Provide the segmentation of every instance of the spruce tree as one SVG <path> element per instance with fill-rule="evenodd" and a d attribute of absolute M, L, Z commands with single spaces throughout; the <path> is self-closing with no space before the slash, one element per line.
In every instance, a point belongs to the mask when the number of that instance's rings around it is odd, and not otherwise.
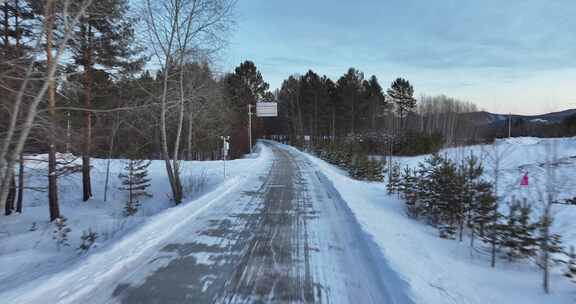
<path fill-rule="evenodd" d="M 399 165 L 397 162 L 393 162 L 389 172 L 388 177 L 387 188 L 388 194 L 398 193 L 401 175 L 401 170 Z"/>
<path fill-rule="evenodd" d="M 450 160 L 446 158 L 443 158 L 440 166 L 433 176 L 435 180 L 435 189 L 438 200 L 436 201 L 436 205 L 434 217 L 436 222 L 440 224 L 438 227 L 442 237 L 449 238 L 453 238 L 456 232 L 457 226 L 463 213 L 462 200 L 461 196 L 462 192 L 462 178 L 458 173 L 455 164 Z"/>
<path fill-rule="evenodd" d="M 366 178 L 367 174 L 368 166 L 368 158 L 366 154 L 362 153 L 356 153 L 353 157 L 348 168 L 348 170 L 349 174 L 352 178 L 361 180 Z"/>
<path fill-rule="evenodd" d="M 498 207 L 496 198 L 493 194 L 493 187 L 491 183 L 485 181 L 481 181 L 475 185 L 475 190 L 474 205 L 470 212 L 470 219 L 469 226 L 471 230 L 471 244 L 472 248 L 474 245 L 475 235 L 486 241 L 486 227 L 496 225 L 493 220 L 500 217 L 498 214 Z"/>
<path fill-rule="evenodd" d="M 535 235 L 537 224 L 531 222 L 532 207 L 525 200 L 522 202 L 518 201 L 514 201 L 510 204 L 508 213 L 506 217 L 506 221 L 501 230 L 502 240 L 502 245 L 506 250 L 506 255 L 510 261 L 532 257 L 536 254 L 537 239 Z"/>
<path fill-rule="evenodd" d="M 124 214 L 126 216 L 132 216 L 137 212 L 140 205 L 139 197 L 151 197 L 151 194 L 148 193 L 146 189 L 150 186 L 150 180 L 148 177 L 148 168 L 151 162 L 152 161 L 142 160 L 128 159 L 124 168 L 124 172 L 118 175 L 122 182 L 119 189 L 128 192 L 128 198 L 125 205 Z"/>
<path fill-rule="evenodd" d="M 512 203 L 508 204 L 508 212 L 505 217 L 505 222 L 501 225 L 500 238 L 500 242 L 502 247 L 506 249 L 506 255 L 511 262 L 514 259 L 515 255 L 515 248 L 517 248 L 517 244 L 518 240 L 515 236 L 519 217 L 518 215 L 520 207 L 515 201 Z"/>
<path fill-rule="evenodd" d="M 550 231 L 553 222 L 553 218 L 551 214 L 550 205 L 547 205 L 537 224 L 537 240 L 536 244 L 539 257 L 537 264 L 542 268 L 545 273 L 549 271 L 549 266 L 552 254 L 562 252 L 563 248 L 560 234 L 555 234 Z M 544 284 L 545 293 L 549 293 L 549 283 L 545 279 Z"/>
<path fill-rule="evenodd" d="M 518 239 L 517 256 L 522 259 L 530 258 L 536 255 L 537 247 L 537 238 L 535 234 L 537 227 L 537 223 L 533 223 L 531 218 L 532 212 L 532 206 L 530 205 L 524 200 L 520 207 L 518 223 L 518 227 L 516 231 L 516 238 Z"/>
<path fill-rule="evenodd" d="M 399 187 L 399 191 L 402 193 L 403 197 L 406 201 L 406 211 L 408 215 L 414 218 L 418 218 L 419 212 L 417 202 L 418 199 L 417 194 L 418 193 L 416 188 L 417 178 L 414 173 L 409 166 L 406 166 L 403 171 L 400 180 Z"/>
<path fill-rule="evenodd" d="M 464 159 L 459 169 L 459 173 L 461 177 L 462 187 L 462 199 L 459 220 L 459 238 L 462 242 L 465 224 L 469 226 L 471 225 L 472 215 L 473 209 L 475 209 L 477 204 L 477 187 L 476 187 L 483 172 L 483 168 L 476 156 L 472 155 Z"/>
<path fill-rule="evenodd" d="M 442 158 L 438 154 L 434 154 L 427 158 L 421 163 L 419 163 L 417 170 L 417 177 L 418 175 L 416 186 L 417 196 L 421 203 L 421 207 L 419 210 L 423 216 L 425 216 L 433 225 L 436 224 L 436 219 L 434 219 L 434 214 L 436 214 L 437 202 L 439 198 L 438 195 L 438 187 L 439 189 L 437 173 L 442 162 Z"/>
<path fill-rule="evenodd" d="M 452 235 L 446 235 L 455 232 L 460 201 L 457 196 L 459 192 L 458 185 L 458 178 L 456 168 L 453 162 L 448 159 L 437 156 L 432 156 L 429 160 L 427 177 L 428 185 L 427 191 L 429 196 L 428 208 L 427 212 L 432 224 L 439 228 L 441 235 L 452 238 Z"/>
<path fill-rule="evenodd" d="M 494 268 L 496 264 L 497 252 L 498 247 L 501 245 L 501 233 L 503 226 L 500 222 L 503 216 L 499 211 L 498 201 L 496 196 L 488 192 L 488 186 L 486 185 L 486 191 L 482 191 L 479 200 L 479 207 L 477 215 L 478 215 L 475 219 L 475 228 L 479 235 L 479 238 L 488 244 L 491 257 L 491 267 Z"/>
<path fill-rule="evenodd" d="M 369 180 L 378 182 L 382 182 L 384 178 L 384 169 L 385 165 L 384 161 L 382 161 L 375 159 L 369 159 L 368 165 L 369 167 L 369 172 L 368 176 Z"/>
<path fill-rule="evenodd" d="M 514 201 L 509 205 L 509 212 L 506 217 L 506 221 L 501 230 L 502 240 L 502 245 L 506 250 L 506 255 L 510 261 L 527 258 L 534 256 L 536 252 L 537 239 L 535 236 L 537 225 L 531 222 L 532 207 L 526 202 Z"/>

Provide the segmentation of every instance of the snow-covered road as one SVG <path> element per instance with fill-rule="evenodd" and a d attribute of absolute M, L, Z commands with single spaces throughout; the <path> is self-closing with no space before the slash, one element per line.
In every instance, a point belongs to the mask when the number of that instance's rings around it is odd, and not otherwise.
<path fill-rule="evenodd" d="M 156 250 L 146 253 L 135 263 L 123 265 L 105 265 L 114 268 L 123 267 L 122 274 L 85 282 L 94 285 L 84 289 L 45 293 L 52 300 L 63 302 L 104 303 L 247 303 L 410 303 L 408 286 L 389 268 L 373 241 L 366 236 L 351 211 L 327 178 L 320 172 L 300 153 L 270 142 L 265 142 L 273 158 L 271 167 L 233 191 L 223 192 L 206 208 L 193 217 L 181 219 L 186 223 L 172 223 L 179 226 Z M 115 263 L 122 264 L 124 260 L 120 259 Z"/>
<path fill-rule="evenodd" d="M 314 303 L 409 303 L 406 285 L 389 269 L 376 247 L 365 235 L 350 210 L 329 181 L 309 163 L 303 155 L 270 142 L 265 143 L 273 152 L 273 163 L 270 171 L 260 178 L 262 184 L 256 189 L 247 189 L 227 195 L 219 208 L 213 208 L 197 219 L 174 239 L 135 271 L 131 271 L 119 281 L 110 298 L 91 299 L 95 302 L 146 303 Z"/>

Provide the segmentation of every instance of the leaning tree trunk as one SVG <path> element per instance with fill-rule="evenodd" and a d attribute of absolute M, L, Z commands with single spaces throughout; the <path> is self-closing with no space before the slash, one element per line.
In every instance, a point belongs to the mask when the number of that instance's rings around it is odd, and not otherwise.
<path fill-rule="evenodd" d="M 21 213 L 22 213 L 23 209 L 24 184 L 24 162 L 23 153 L 21 153 L 20 156 L 19 168 L 18 179 L 18 195 L 16 205 L 16 212 Z"/>
<path fill-rule="evenodd" d="M 161 135 L 162 155 L 164 161 L 174 200 L 176 204 L 180 203 L 180 198 L 178 190 L 178 181 L 175 177 L 175 173 L 172 166 L 168 149 L 167 129 L 166 122 L 167 102 L 168 80 L 168 74 L 171 68 L 170 61 L 171 59 L 167 57 L 165 62 L 163 80 L 163 87 L 161 99 L 160 126 Z"/>
<path fill-rule="evenodd" d="M 16 195 L 16 187 L 15 178 L 13 174 L 12 178 L 8 196 L 5 203 L 5 215 L 9 215 L 13 212 L 14 208 L 15 201 Z"/>
<path fill-rule="evenodd" d="M 175 203 L 179 205 L 182 201 L 183 195 L 182 185 L 180 177 L 180 162 L 179 158 L 180 142 L 181 141 L 184 118 L 185 95 L 184 88 L 184 66 L 182 61 L 180 62 L 179 81 L 180 94 L 179 106 L 178 123 L 174 147 L 173 155 L 172 164 L 174 175 L 175 189 L 174 193 Z"/>

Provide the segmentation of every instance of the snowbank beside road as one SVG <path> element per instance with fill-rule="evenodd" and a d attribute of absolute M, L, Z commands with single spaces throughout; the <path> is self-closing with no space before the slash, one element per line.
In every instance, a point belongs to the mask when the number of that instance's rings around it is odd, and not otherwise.
<path fill-rule="evenodd" d="M 402 274 L 411 287 L 418 303 L 434 304 L 439 303 L 478 304 L 495 303 L 572 303 L 576 296 L 572 285 L 556 271 L 552 277 L 552 295 L 545 295 L 541 288 L 541 274 L 536 266 L 525 263 L 510 264 L 502 261 L 498 262 L 496 269 L 490 268 L 488 255 L 480 251 L 472 251 L 466 243 L 440 239 L 434 229 L 409 218 L 405 215 L 403 202 L 393 196 L 387 195 L 385 184 L 356 181 L 348 177 L 339 169 L 313 156 L 306 154 L 312 163 L 327 176 L 355 214 L 365 230 L 379 245 L 390 266 L 398 273 Z M 504 179 L 509 182 L 514 179 L 520 165 L 539 163 L 546 159 L 544 142 L 538 139 L 516 139 L 499 144 L 510 146 L 503 169 Z M 576 155 L 576 144 L 573 139 L 559 140 L 557 144 L 559 159 Z M 564 211 L 558 217 L 557 225 L 563 225 L 563 230 L 576 231 L 576 225 L 573 220 L 574 212 Z M 441 152 L 458 156 L 469 155 L 469 151 L 454 149 Z M 414 165 L 425 157 L 402 158 L 403 164 Z M 573 233 L 565 236 L 569 242 L 576 240 Z M 479 150 L 490 148 L 487 146 L 470 147 Z M 562 220 L 571 216 L 572 223 Z"/>
<path fill-rule="evenodd" d="M 139 263 L 141 257 L 157 249 L 172 234 L 181 229 L 204 211 L 210 208 L 224 196 L 267 171 L 272 161 L 270 149 L 260 144 L 257 157 L 228 161 L 226 165 L 227 179 L 223 181 L 223 165 L 221 161 L 203 162 L 185 162 L 184 180 L 200 181 L 204 183 L 204 194 L 182 205 L 170 208 L 169 188 L 162 161 L 154 161 L 150 168 L 154 197 L 142 202 L 142 210 L 134 217 L 124 218 L 117 211 L 123 208 L 122 194 L 117 195 L 114 200 L 105 203 L 98 199 L 83 203 L 72 192 L 74 183 L 78 183 L 80 176 L 74 176 L 62 182 L 62 214 L 68 218 L 69 226 L 72 230 L 69 237 L 71 245 L 58 251 L 52 237 L 53 225 L 48 223 L 48 210 L 45 202 L 39 201 L 32 207 L 27 205 L 23 214 L 2 218 L 0 230 L 8 232 L 0 237 L 0 291 L 0 302 L 17 303 L 38 303 L 42 301 L 72 303 L 80 296 L 90 293 L 101 282 L 113 279 Z M 97 241 L 100 247 L 87 257 L 78 257 L 75 251 L 82 231 L 88 227 L 99 233 L 100 237 Z M 93 174 L 96 195 L 100 193 L 104 160 L 95 160 Z M 122 162 L 115 159 L 111 179 L 116 178 Z M 28 230 L 36 222 L 37 230 Z M 108 239 L 103 239 L 103 235 L 108 235 Z"/>

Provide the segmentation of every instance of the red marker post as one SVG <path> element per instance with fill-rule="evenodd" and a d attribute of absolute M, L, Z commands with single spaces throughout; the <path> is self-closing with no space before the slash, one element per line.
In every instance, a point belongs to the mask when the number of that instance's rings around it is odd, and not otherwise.
<path fill-rule="evenodd" d="M 529 184 L 529 180 L 527 171 L 522 178 L 521 181 L 520 186 L 528 186 Z"/>

